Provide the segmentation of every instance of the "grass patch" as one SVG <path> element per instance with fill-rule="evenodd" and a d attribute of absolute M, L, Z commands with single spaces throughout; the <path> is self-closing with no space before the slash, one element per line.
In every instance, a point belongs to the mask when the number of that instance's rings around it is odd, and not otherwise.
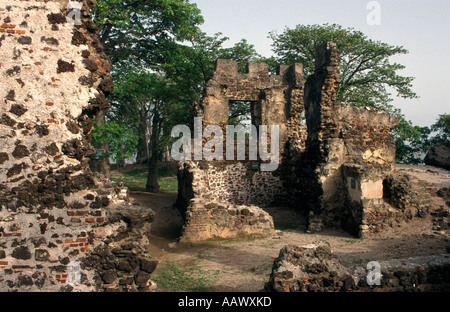
<path fill-rule="evenodd" d="M 127 170 L 127 167 L 116 170 L 111 170 L 111 179 L 115 182 L 119 183 L 121 182 L 131 191 L 145 191 L 147 180 L 148 169 L 146 165 L 137 168 L 134 166 Z M 176 172 L 171 171 L 170 169 L 165 166 L 163 166 L 158 169 L 158 182 L 161 191 L 166 192 L 178 192 L 178 182 Z"/>
<path fill-rule="evenodd" d="M 158 286 L 157 289 L 158 292 L 201 292 L 206 291 L 209 286 L 209 280 L 205 273 L 196 268 L 188 268 L 182 267 L 173 263 L 169 263 L 158 266 L 153 274 L 151 279 L 156 282 Z"/>

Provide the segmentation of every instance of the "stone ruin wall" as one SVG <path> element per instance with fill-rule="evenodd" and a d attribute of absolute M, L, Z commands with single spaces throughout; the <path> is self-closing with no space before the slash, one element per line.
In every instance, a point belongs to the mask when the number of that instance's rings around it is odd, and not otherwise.
<path fill-rule="evenodd" d="M 260 166 L 262 162 L 260 158 L 254 161 L 249 160 L 247 144 L 245 161 L 222 160 L 208 161 L 188 161 L 181 164 L 179 174 L 180 189 L 177 204 L 182 214 L 186 219 L 182 240 L 199 240 L 207 238 L 221 238 L 247 236 L 264 236 L 273 233 L 273 219 L 265 212 L 252 205 L 267 206 L 286 198 L 286 192 L 279 170 L 272 172 L 251 168 L 255 162 Z M 292 138 L 303 138 L 303 130 L 296 126 L 303 108 L 303 69 L 301 63 L 288 66 L 281 66 L 277 75 L 269 75 L 267 63 L 248 63 L 247 73 L 239 73 L 236 60 L 217 60 L 215 74 L 208 84 L 202 101 L 195 106 L 193 117 L 201 117 L 203 130 L 207 125 L 219 125 L 225 135 L 228 123 L 229 101 L 251 101 L 252 124 L 257 125 L 278 125 L 280 130 L 280 159 L 284 158 L 287 151 L 285 147 Z M 243 209 L 245 213 L 249 210 L 256 211 L 244 217 L 238 212 Z M 223 219 L 228 221 L 217 224 L 216 220 Z M 213 211 L 204 207 L 214 207 Z M 229 207 L 226 209 L 220 209 L 216 207 Z M 204 138 L 203 144 L 210 139 Z M 224 159 L 226 153 L 224 148 Z"/>
<path fill-rule="evenodd" d="M 374 271 L 374 267 L 355 265 L 343 265 L 332 251 L 328 242 L 318 241 L 311 244 L 303 246 L 288 245 L 283 247 L 274 262 L 269 280 L 265 286 L 265 291 L 276 292 L 441 292 L 450 290 L 450 257 L 446 254 L 395 259 L 378 262 L 380 275 L 378 281 Z"/>
<path fill-rule="evenodd" d="M 91 172 L 88 163 L 93 151 L 89 137 L 95 116 L 108 107 L 107 96 L 113 89 L 109 63 L 97 38 L 98 29 L 92 21 L 90 11 L 96 2 L 90 1 L 80 2 L 80 26 L 67 22 L 66 17 L 73 11 L 67 8 L 68 1 L 0 1 L 0 101 L 0 291 L 78 291 L 148 289 L 152 284 L 148 277 L 157 264 L 144 250 L 147 226 L 152 217 L 150 212 L 131 210 L 121 212 L 120 207 L 127 209 L 127 191 L 109 181 L 102 175 Z"/>
<path fill-rule="evenodd" d="M 282 176 L 286 181 L 288 196 L 292 205 L 308 214 L 308 232 L 320 231 L 324 227 L 340 227 L 358 237 L 382 230 L 385 226 L 417 217 L 424 217 L 431 214 L 438 215 L 445 215 L 445 204 L 436 197 L 436 190 L 429 186 L 423 187 L 422 182 L 414 181 L 397 172 L 395 165 L 395 142 L 391 134 L 392 129 L 398 124 L 398 117 L 392 116 L 387 111 L 366 107 L 360 107 L 336 101 L 337 89 L 340 81 L 339 70 L 339 53 L 334 43 L 328 43 L 317 48 L 316 68 L 314 74 L 308 78 L 305 84 L 304 100 L 307 134 L 304 150 L 292 156 L 293 174 L 286 173 Z M 426 203 L 420 198 L 434 198 Z M 404 183 L 405 178 L 410 182 Z"/>
<path fill-rule="evenodd" d="M 281 66 L 277 75 L 269 76 L 266 64 L 248 64 L 248 73 L 238 73 L 236 62 L 229 60 L 217 60 L 215 75 L 209 82 L 203 100 L 194 108 L 194 116 L 203 117 L 203 127 L 209 124 L 220 125 L 224 132 L 228 121 L 228 101 L 252 101 L 252 122 L 256 125 L 280 125 L 280 165 L 276 171 L 267 173 L 268 179 L 254 188 L 254 178 L 257 174 L 251 170 L 251 162 L 243 161 L 240 165 L 225 161 L 213 161 L 203 165 L 197 164 L 201 171 L 190 171 L 191 165 L 182 165 L 179 175 L 180 188 L 178 204 L 183 215 L 189 210 L 190 199 L 237 204 L 249 204 L 248 199 L 257 198 L 253 205 L 287 204 L 306 214 L 308 218 L 308 232 L 320 231 L 324 227 L 340 226 L 356 236 L 363 236 L 382 223 L 376 216 L 388 215 L 383 198 L 383 180 L 394 171 L 395 157 L 395 143 L 390 133 L 398 119 L 381 110 L 337 102 L 336 98 L 339 82 L 339 54 L 335 44 L 329 43 L 317 48 L 315 73 L 304 83 L 302 65 Z M 188 217 L 186 229 L 204 222 L 209 223 L 210 218 L 197 222 L 195 218 Z M 301 125 L 301 115 L 303 111 L 306 117 L 306 126 Z M 275 190 L 272 198 L 270 190 Z"/>
<path fill-rule="evenodd" d="M 291 187 L 294 200 L 301 203 L 309 218 L 309 231 L 320 231 L 321 227 L 341 226 L 354 235 L 361 236 L 368 230 L 366 215 L 368 209 L 378 209 L 383 206 L 383 178 L 393 171 L 395 162 L 395 142 L 390 133 L 397 123 L 397 119 L 391 116 L 387 112 L 372 108 L 360 107 L 335 101 L 340 80 L 339 71 L 339 54 L 334 43 L 328 43 L 317 48 L 316 68 L 314 74 L 309 77 L 305 85 L 305 111 L 307 126 L 306 148 L 295 161 L 295 183 Z"/>
<path fill-rule="evenodd" d="M 244 164 L 239 162 L 235 164 L 225 165 L 224 167 L 214 166 L 208 164 L 197 172 L 195 180 L 202 184 L 204 188 L 200 190 L 201 196 L 209 201 L 236 203 L 238 205 L 247 205 L 254 204 L 260 206 L 267 205 L 273 203 L 276 199 L 286 195 L 283 191 L 281 178 L 274 176 L 269 172 L 263 172 L 249 168 L 249 163 Z"/>
<path fill-rule="evenodd" d="M 273 181 L 269 178 L 265 181 L 258 182 L 255 189 L 240 189 L 240 186 L 249 187 L 250 183 L 242 178 L 247 169 L 242 164 L 228 165 L 221 169 L 214 166 L 203 167 L 195 162 L 185 162 L 180 165 L 178 176 L 179 181 L 183 183 L 179 185 L 179 191 L 177 205 L 185 221 L 180 242 L 198 241 L 216 238 L 259 237 L 264 237 L 274 233 L 274 225 L 271 216 L 266 212 L 252 204 L 249 200 L 249 194 L 256 194 L 265 187 L 273 185 Z M 261 203 L 265 200 L 271 202 L 273 197 L 269 194 L 265 194 L 265 197 L 259 199 Z M 211 176 L 213 175 L 213 182 L 209 182 Z M 217 184 L 212 187 L 210 183 Z"/>

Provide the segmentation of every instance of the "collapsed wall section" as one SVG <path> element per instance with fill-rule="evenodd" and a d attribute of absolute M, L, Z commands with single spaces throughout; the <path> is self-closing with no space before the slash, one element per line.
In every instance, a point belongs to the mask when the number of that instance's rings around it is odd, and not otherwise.
<path fill-rule="evenodd" d="M 286 245 L 280 251 L 279 256 L 275 259 L 269 281 L 265 286 L 265 291 L 276 292 L 411 292 L 435 292 L 448 291 L 450 287 L 450 256 L 446 254 L 398 259 L 368 263 L 366 267 L 359 266 L 352 268 L 344 266 L 332 251 L 329 243 L 324 241 L 318 241 L 311 244 L 303 246 Z"/>
<path fill-rule="evenodd" d="M 353 105 L 336 101 L 338 86 L 340 82 L 339 67 L 339 55 L 335 43 L 328 43 L 318 47 L 315 73 L 309 77 L 305 85 L 305 110 L 308 135 L 307 136 L 305 152 L 301 154 L 297 161 L 295 172 L 297 177 L 297 191 L 293 194 L 295 199 L 303 203 L 301 209 L 309 214 L 309 231 L 319 231 L 323 227 L 342 225 L 347 230 L 356 235 L 360 235 L 361 217 L 361 212 L 348 207 L 349 198 L 352 199 L 352 187 L 356 187 L 356 179 L 363 188 L 374 190 L 369 196 L 373 205 L 383 205 L 381 188 L 384 175 L 394 170 L 395 156 L 395 143 L 390 132 L 397 123 L 397 118 L 390 116 L 388 112 L 366 107 L 357 107 Z M 344 170 L 345 166 L 350 167 L 354 166 L 363 167 L 363 178 L 354 176 L 358 170 Z M 361 206 L 366 197 L 355 200 Z"/>
<path fill-rule="evenodd" d="M 89 134 L 92 130 L 94 117 L 108 107 L 107 95 L 113 91 L 109 62 L 97 37 L 97 28 L 90 13 L 95 1 L 80 1 L 76 11 L 67 7 L 68 1 L 0 1 L 0 74 L 1 78 L 0 103 L 0 291 L 72 291 L 88 291 L 108 289 L 144 289 L 147 285 L 149 272 L 142 272 L 142 261 L 150 261 L 148 255 L 136 244 L 122 248 L 126 239 L 134 237 L 133 241 L 138 244 L 144 236 L 130 228 L 129 213 L 110 213 L 109 209 L 119 203 L 126 206 L 126 189 L 122 189 L 99 174 L 91 172 L 88 158 L 93 154 Z M 116 254 L 106 262 L 99 254 L 99 248 L 111 251 L 116 247 Z M 131 261 L 136 264 L 129 269 L 118 263 Z M 142 220 L 150 220 L 147 214 L 141 213 Z M 120 278 L 132 278 L 119 285 Z M 132 250 L 142 254 L 139 259 Z"/>

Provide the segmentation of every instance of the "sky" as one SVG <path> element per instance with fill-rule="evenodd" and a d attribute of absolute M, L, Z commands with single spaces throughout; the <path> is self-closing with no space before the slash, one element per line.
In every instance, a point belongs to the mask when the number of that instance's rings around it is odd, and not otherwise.
<path fill-rule="evenodd" d="M 407 119 L 412 121 L 413 125 L 428 126 L 434 124 L 440 114 L 450 113 L 450 0 L 381 0 L 375 1 L 361 0 L 196 0 L 191 0 L 201 11 L 205 21 L 201 29 L 209 35 L 219 32 L 230 39 L 225 46 L 231 46 L 243 39 L 254 45 L 257 52 L 265 57 L 273 54 L 271 48 L 272 40 L 267 36 L 273 31 L 281 34 L 286 28 L 293 28 L 297 25 L 334 23 L 361 31 L 373 40 L 380 41 L 396 46 L 402 46 L 408 50 L 408 54 L 395 56 L 391 60 L 406 66 L 401 75 L 414 77 L 413 89 L 419 97 L 418 99 L 404 99 L 395 97 L 392 104 L 400 109 Z M 372 6 L 368 8 L 370 1 L 378 4 L 379 11 Z M 379 16 L 378 20 L 370 19 L 374 16 Z"/>

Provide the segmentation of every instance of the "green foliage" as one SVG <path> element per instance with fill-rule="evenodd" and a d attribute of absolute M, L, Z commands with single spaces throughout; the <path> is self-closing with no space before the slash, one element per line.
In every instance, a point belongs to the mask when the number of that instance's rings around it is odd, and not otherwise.
<path fill-rule="evenodd" d="M 93 145 L 97 146 L 108 143 L 109 153 L 108 157 L 111 157 L 115 161 L 119 161 L 131 157 L 136 151 L 136 145 L 139 138 L 137 134 L 130 128 L 126 124 L 110 121 L 102 124 L 96 124 L 94 129 L 91 133 Z"/>
<path fill-rule="evenodd" d="M 332 41 L 336 43 L 341 57 L 340 66 L 341 82 L 338 89 L 337 100 L 360 106 L 370 106 L 385 109 L 397 115 L 401 112 L 388 103 L 393 100 L 388 90 L 392 89 L 396 91 L 398 96 L 405 98 L 414 98 L 418 96 L 411 90 L 413 77 L 403 77 L 397 73 L 405 67 L 399 63 L 390 63 L 390 57 L 409 52 L 401 46 L 394 46 L 381 42 L 372 40 L 362 33 L 351 28 L 346 29 L 337 24 L 326 25 L 299 25 L 293 29 L 286 29 L 281 35 L 273 32 L 269 35 L 273 40 L 273 47 L 278 63 L 290 64 L 295 62 L 303 63 L 306 77 L 314 72 L 316 48 L 320 44 Z"/>
<path fill-rule="evenodd" d="M 406 121 L 405 119 L 401 119 L 398 126 L 394 129 L 393 134 L 396 144 L 396 160 L 398 163 L 411 164 L 419 164 L 423 163 L 423 158 L 426 152 L 431 147 L 431 142 L 429 137 L 431 130 L 427 127 L 413 126 L 410 121 Z"/>
<path fill-rule="evenodd" d="M 243 125 L 248 124 L 249 121 L 251 121 L 251 104 L 250 102 L 242 101 L 230 101 L 229 104 L 229 119 L 228 123 L 229 125 L 233 125 L 235 126 L 240 124 Z"/>
<path fill-rule="evenodd" d="M 430 127 L 425 127 L 413 126 L 409 121 L 401 120 L 399 125 L 395 129 L 393 134 L 396 141 L 397 153 L 397 162 L 409 164 L 422 164 L 424 156 L 427 152 L 429 148 L 438 143 L 442 143 L 450 148 L 450 114 L 442 114 L 434 124 Z"/>
<path fill-rule="evenodd" d="M 439 117 L 435 124 L 431 125 L 431 130 L 435 132 L 436 134 L 432 139 L 432 144 L 441 143 L 445 145 L 450 148 L 450 114 L 441 114 L 443 115 L 439 115 Z"/>
<path fill-rule="evenodd" d="M 151 66 L 167 62 L 166 58 L 175 46 L 175 42 L 185 40 L 198 31 L 198 25 L 203 23 L 203 18 L 200 14 L 200 10 L 193 4 L 186 0 L 154 0 L 150 1 L 144 0 L 98 0 L 94 11 L 95 21 L 97 25 L 101 26 L 100 41 L 104 46 L 108 55 L 112 57 L 113 64 L 131 60 L 137 63 L 144 63 Z"/>
<path fill-rule="evenodd" d="M 155 122 L 154 133 L 152 142 L 156 147 L 152 146 L 151 150 L 156 151 L 160 145 L 159 138 L 164 129 L 161 119 L 167 117 L 166 113 L 170 110 L 177 111 L 173 106 L 180 105 L 173 100 L 172 83 L 159 74 L 160 66 L 167 63 L 172 55 L 179 48 L 179 42 L 190 38 L 199 31 L 198 25 L 204 22 L 198 8 L 187 0 L 154 0 L 150 1 L 142 0 L 98 0 L 93 10 L 95 23 L 100 26 L 99 39 L 112 63 L 112 74 L 115 86 L 115 92 L 110 96 L 111 108 L 107 114 L 107 120 L 119 124 L 126 124 L 131 132 L 139 133 L 139 150 L 150 151 L 147 143 L 149 139 L 149 129 L 151 122 Z M 127 150 L 119 156 L 134 154 L 138 150 L 134 147 Z M 121 145 L 127 149 L 134 140 Z M 133 139 L 137 138 L 129 135 L 123 138 Z M 115 145 L 113 141 L 108 144 Z"/>
<path fill-rule="evenodd" d="M 237 43 L 231 48 L 226 48 L 222 49 L 219 53 L 219 58 L 236 60 L 238 63 L 238 72 L 245 73 L 247 68 L 246 67 L 247 63 L 252 62 L 262 62 L 262 58 L 256 51 L 253 45 L 248 43 L 246 39 L 241 39 L 241 41 Z"/>

